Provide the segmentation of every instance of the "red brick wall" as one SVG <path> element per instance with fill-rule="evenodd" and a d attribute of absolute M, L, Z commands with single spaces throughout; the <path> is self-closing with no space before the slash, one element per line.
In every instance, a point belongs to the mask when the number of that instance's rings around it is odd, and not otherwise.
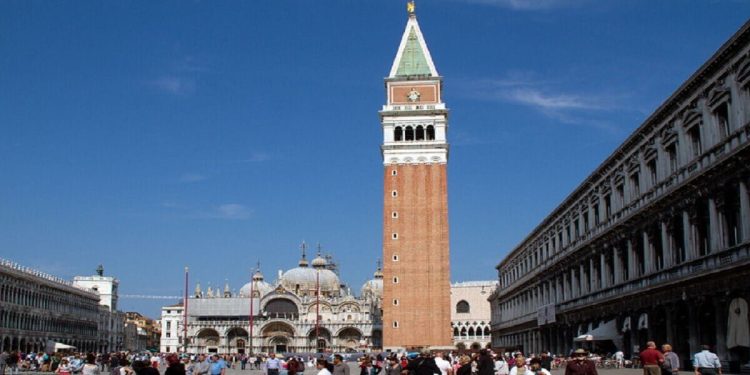
<path fill-rule="evenodd" d="M 383 340 L 384 348 L 401 347 L 449 346 L 453 343 L 450 322 L 450 286 L 449 237 L 446 164 L 421 164 L 417 165 L 391 165 L 385 167 L 384 179 L 384 217 L 383 250 L 384 255 Z M 398 299 L 400 305 L 394 306 L 393 299 Z M 399 327 L 393 328 L 393 321 L 398 321 Z M 391 238 L 393 233 L 398 233 L 398 239 Z M 399 256 L 399 261 L 393 261 L 394 254 Z M 397 285 L 393 281 L 394 276 L 400 280 Z M 398 213 L 398 218 L 391 217 L 394 211 Z M 392 196 L 393 190 L 397 191 L 397 197 Z M 391 173 L 395 170 L 397 175 Z"/>

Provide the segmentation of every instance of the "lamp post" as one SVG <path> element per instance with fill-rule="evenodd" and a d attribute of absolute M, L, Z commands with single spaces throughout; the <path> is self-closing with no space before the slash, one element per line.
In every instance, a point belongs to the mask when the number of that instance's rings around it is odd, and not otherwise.
<path fill-rule="evenodd" d="M 188 305 L 188 283 L 189 269 L 186 265 L 185 270 L 185 279 L 184 294 L 183 305 L 184 309 L 183 316 L 183 352 L 187 354 L 187 344 L 188 346 L 187 337 L 187 327 Z"/>

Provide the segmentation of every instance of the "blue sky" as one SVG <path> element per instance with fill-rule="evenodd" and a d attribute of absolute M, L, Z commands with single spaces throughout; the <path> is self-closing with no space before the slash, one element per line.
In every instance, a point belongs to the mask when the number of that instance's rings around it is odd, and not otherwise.
<path fill-rule="evenodd" d="M 384 101 L 384 83 L 406 22 L 405 1 L 398 0 L 278 1 L 0 1 L 0 256 L 64 277 L 92 273 L 99 263 L 121 280 L 121 294 L 181 295 L 183 266 L 191 266 L 191 280 L 223 285 L 226 278 L 234 290 L 240 288 L 257 260 L 268 279 L 275 279 L 277 270 L 296 266 L 302 239 L 334 254 L 342 267 L 341 276 L 356 290 L 371 276 L 381 252 L 382 202 L 381 132 L 377 112 Z M 749 1 L 541 0 L 424 0 L 417 3 L 418 18 L 439 73 L 444 76 L 444 98 L 451 110 L 449 180 L 452 280 L 494 279 L 494 265 L 576 187 L 606 156 L 748 19 Z M 122 299 L 120 308 L 157 316 L 159 306 L 173 301 Z"/>

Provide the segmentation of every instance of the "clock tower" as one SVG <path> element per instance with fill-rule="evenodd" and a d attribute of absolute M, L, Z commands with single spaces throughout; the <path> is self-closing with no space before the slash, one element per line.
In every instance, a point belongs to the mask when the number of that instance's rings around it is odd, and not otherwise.
<path fill-rule="evenodd" d="M 383 300 L 383 347 L 390 350 L 451 346 L 449 238 L 447 188 L 447 167 L 449 146 L 446 139 L 448 111 L 442 99 L 442 79 L 436 69 L 417 21 L 413 0 L 407 4 L 408 20 L 390 73 L 385 80 L 386 102 L 380 113 L 383 136 L 382 154 L 384 167 L 383 258 L 384 289 Z"/>

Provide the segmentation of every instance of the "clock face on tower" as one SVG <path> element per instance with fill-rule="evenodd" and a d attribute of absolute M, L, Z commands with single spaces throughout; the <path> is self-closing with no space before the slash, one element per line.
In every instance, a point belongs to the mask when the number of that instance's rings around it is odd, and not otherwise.
<path fill-rule="evenodd" d="M 415 102 L 419 101 L 421 94 L 416 89 L 412 88 L 407 94 L 407 99 L 411 102 Z"/>

